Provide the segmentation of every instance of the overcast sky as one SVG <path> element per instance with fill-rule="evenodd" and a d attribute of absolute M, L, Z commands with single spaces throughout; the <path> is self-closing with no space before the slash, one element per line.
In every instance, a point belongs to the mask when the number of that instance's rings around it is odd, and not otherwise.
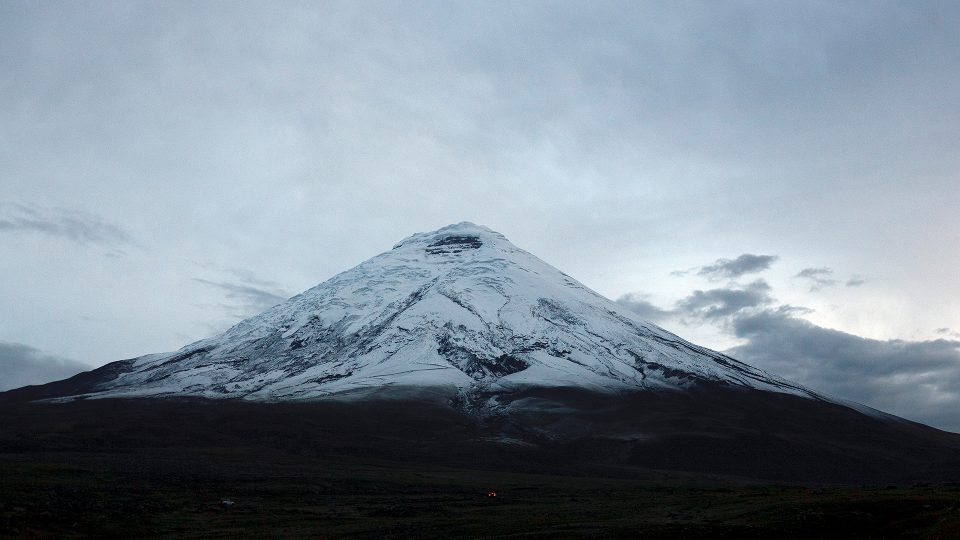
<path fill-rule="evenodd" d="M 960 431 L 960 3 L 954 2 L 361 2 L 6 2 L 0 11 L 0 389 L 63 377 L 84 367 L 178 347 L 224 328 L 385 250 L 406 235 L 465 220 L 487 225 L 601 293 L 622 302 L 684 337 L 835 395 Z"/>

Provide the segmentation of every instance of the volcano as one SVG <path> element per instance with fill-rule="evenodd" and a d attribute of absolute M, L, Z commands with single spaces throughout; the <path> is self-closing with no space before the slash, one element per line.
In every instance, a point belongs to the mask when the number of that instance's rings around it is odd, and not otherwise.
<path fill-rule="evenodd" d="M 312 410 L 358 411 L 377 417 L 376 409 L 390 410 L 391 426 L 374 428 L 364 421 L 365 437 L 385 429 L 399 437 L 430 430 L 432 416 L 469 423 L 469 435 L 443 443 L 444 452 L 461 443 L 464 456 L 490 446 L 528 456 L 530 464 L 547 454 L 565 467 L 634 467 L 784 479 L 827 480 L 942 478 L 958 476 L 960 437 L 860 406 L 850 405 L 688 341 L 642 319 L 483 226 L 465 222 L 408 237 L 389 250 L 217 335 L 171 352 L 118 361 L 59 382 L 0 393 L 3 402 L 39 401 L 65 403 L 118 400 L 133 408 L 169 399 L 224 403 L 315 405 Z M 402 416 L 405 406 L 418 412 Z M 291 417 L 288 429 L 299 431 Z"/>
<path fill-rule="evenodd" d="M 58 398 L 188 396 L 218 399 L 275 400 L 306 400 L 376 394 L 391 395 L 427 390 L 464 399 L 536 387 L 573 388 L 604 392 L 683 389 L 706 383 L 790 393 L 817 399 L 815 392 L 684 340 L 646 321 L 508 241 L 500 234 L 480 225 L 462 223 L 406 238 L 390 250 L 233 327 L 218 336 L 193 343 L 173 353 L 149 355 L 113 363 L 75 379 L 75 386 L 52 390 Z"/>

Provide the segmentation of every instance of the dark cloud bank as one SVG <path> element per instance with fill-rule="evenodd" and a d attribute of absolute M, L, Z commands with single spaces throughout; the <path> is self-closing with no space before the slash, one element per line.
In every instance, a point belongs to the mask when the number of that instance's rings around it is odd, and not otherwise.
<path fill-rule="evenodd" d="M 663 309 L 644 300 L 642 295 L 635 294 L 622 297 L 617 301 L 654 322 L 674 318 L 687 325 L 710 324 L 746 342 L 725 352 L 743 361 L 795 381 L 829 396 L 859 402 L 884 411 L 952 431 L 960 430 L 960 340 L 946 338 L 956 335 L 947 328 L 937 330 L 944 338 L 926 341 L 877 340 L 818 326 L 800 317 L 812 311 L 802 307 L 777 304 L 769 284 L 762 279 L 745 285 L 731 284 L 726 287 L 694 291 L 676 303 L 674 309 Z M 835 284 L 828 268 L 807 268 L 797 276 L 814 281 L 814 288 Z"/>
<path fill-rule="evenodd" d="M 732 321 L 733 334 L 748 341 L 728 351 L 731 355 L 830 395 L 860 402 L 885 411 L 953 431 L 960 430 L 960 341 L 943 339 L 927 341 L 876 340 L 818 326 L 789 314 L 766 310 L 736 317 Z"/>
<path fill-rule="evenodd" d="M 46 355 L 35 349 L 26 345 L 16 343 L 0 342 L 0 391 L 30 385 L 41 384 L 70 377 L 80 372 L 91 369 L 91 366 L 67 359 Z"/>

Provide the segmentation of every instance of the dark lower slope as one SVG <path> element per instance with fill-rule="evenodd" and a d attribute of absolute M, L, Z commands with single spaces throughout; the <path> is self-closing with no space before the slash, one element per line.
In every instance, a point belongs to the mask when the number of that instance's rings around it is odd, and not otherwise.
<path fill-rule="evenodd" d="M 185 400 L 90 400 L 67 403 L 7 403 L 0 406 L 0 452 L 39 453 L 71 451 L 136 453 L 146 449 L 205 448 L 223 452 L 243 448 L 323 459 L 342 457 L 367 462 L 572 475 L 592 475 L 641 478 L 660 471 L 817 483 L 874 483 L 960 480 L 960 436 L 906 421 L 876 419 L 842 406 L 784 394 L 721 388 L 703 388 L 692 392 L 644 393 L 615 396 L 576 391 L 540 389 L 497 397 L 506 406 L 502 414 L 478 416 L 433 401 L 369 400 L 352 402 L 268 403 Z"/>
<path fill-rule="evenodd" d="M 565 435 L 564 448 L 580 448 L 584 453 L 606 451 L 602 463 L 654 469 L 729 475 L 785 481 L 867 483 L 960 480 L 960 436 L 894 417 L 876 418 L 841 405 L 784 394 L 725 388 L 702 387 L 689 392 L 639 393 L 623 396 L 596 396 L 575 392 L 539 390 L 512 397 L 525 406 L 510 416 L 505 427 Z"/>
<path fill-rule="evenodd" d="M 69 378 L 40 385 L 32 385 L 6 391 L 0 393 L 0 407 L 4 404 L 56 398 L 83 394 L 93 392 L 99 389 L 106 383 L 113 380 L 119 375 L 130 370 L 134 360 L 128 359 L 109 363 L 98 368 L 75 375 Z"/>

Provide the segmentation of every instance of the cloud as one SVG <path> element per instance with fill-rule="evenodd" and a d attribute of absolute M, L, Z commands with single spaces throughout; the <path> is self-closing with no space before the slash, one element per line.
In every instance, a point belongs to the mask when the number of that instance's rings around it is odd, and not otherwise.
<path fill-rule="evenodd" d="M 809 280 L 812 284 L 810 290 L 812 292 L 818 291 L 826 287 L 830 287 L 836 285 L 838 281 L 832 278 L 833 270 L 827 267 L 820 267 L 816 268 L 806 268 L 802 270 L 794 277 Z M 859 283 L 851 286 L 859 285 L 863 283 Z"/>
<path fill-rule="evenodd" d="M 707 277 L 710 279 L 721 279 L 725 278 L 734 279 L 747 274 L 760 272 L 769 268 L 778 258 L 777 256 L 767 255 L 742 254 L 735 259 L 718 259 L 714 264 L 701 267 L 697 273 L 698 275 Z"/>
<path fill-rule="evenodd" d="M 663 309 L 653 304 L 647 300 L 644 295 L 630 293 L 620 297 L 615 301 L 636 313 L 645 320 L 656 322 L 664 319 L 672 315 L 672 311 Z"/>
<path fill-rule="evenodd" d="M 108 222 L 96 215 L 77 210 L 61 208 L 47 208 L 19 203 L 0 202 L 0 232 L 15 233 L 37 233 L 62 238 L 81 244 L 120 245 L 133 243 L 129 233 L 117 225 Z"/>
<path fill-rule="evenodd" d="M 818 326 L 789 313 L 776 310 L 765 310 L 736 317 L 730 327 L 734 336 L 746 340 L 745 344 L 726 351 L 732 356 L 800 383 L 824 394 L 860 402 L 881 410 L 950 430 L 960 431 L 960 418 L 956 413 L 960 408 L 960 341 L 943 339 L 926 341 L 876 340 Z"/>
<path fill-rule="evenodd" d="M 846 281 L 845 286 L 848 287 L 857 287 L 861 286 L 867 282 L 867 280 L 861 276 L 855 275 Z"/>
<path fill-rule="evenodd" d="M 237 316 L 243 317 L 259 313 L 287 300 L 290 296 L 276 283 L 257 279 L 248 272 L 233 269 L 230 273 L 236 280 L 213 280 L 201 278 L 193 278 L 193 281 L 215 288 L 225 293 L 225 298 L 232 302 L 225 308 L 238 312 Z"/>
<path fill-rule="evenodd" d="M 703 320 L 716 320 L 731 316 L 744 310 L 770 304 L 774 300 L 770 295 L 770 286 L 763 280 L 758 280 L 744 287 L 717 288 L 708 290 L 696 290 L 688 296 L 677 302 L 677 312 L 683 315 Z"/>
<path fill-rule="evenodd" d="M 91 369 L 91 366 L 71 360 L 44 354 L 34 348 L 18 343 L 0 342 L 0 391 L 31 385 L 41 384 L 70 377 L 80 372 Z"/>
<path fill-rule="evenodd" d="M 805 307 L 781 304 L 776 301 L 772 287 L 765 280 L 759 279 L 746 285 L 732 283 L 725 287 L 694 291 L 676 302 L 674 310 L 664 310 L 646 301 L 644 294 L 636 293 L 623 296 L 617 301 L 651 320 L 674 318 L 683 324 L 693 326 L 707 323 L 741 343 L 725 352 L 738 359 L 786 378 L 828 396 L 862 403 L 883 411 L 948 430 L 960 431 L 960 344 L 960 335 L 947 327 L 936 328 L 935 332 L 939 339 L 920 341 L 871 339 L 819 326 L 804 319 L 812 310 Z M 814 282 L 813 290 L 836 284 L 831 268 L 805 268 L 795 276 Z M 866 280 L 854 274 L 848 286 L 857 286 Z"/>

